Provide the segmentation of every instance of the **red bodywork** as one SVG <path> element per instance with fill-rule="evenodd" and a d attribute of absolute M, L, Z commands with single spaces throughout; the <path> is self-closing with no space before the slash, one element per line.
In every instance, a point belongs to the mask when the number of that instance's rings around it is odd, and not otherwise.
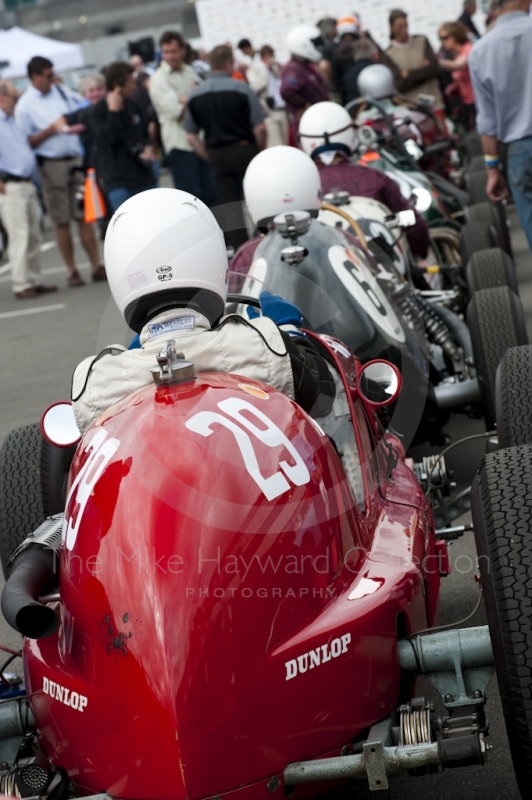
<path fill-rule="evenodd" d="M 42 749 L 54 764 L 65 767 L 84 794 L 107 791 L 112 797 L 151 800 L 201 798 L 230 794 L 236 798 L 268 798 L 267 782 L 295 761 L 339 754 L 343 746 L 396 708 L 400 679 L 396 645 L 398 628 L 412 633 L 433 623 L 439 585 L 430 507 L 397 445 L 397 463 L 390 478 L 385 477 L 386 445 L 378 442 L 377 427 L 355 393 L 355 362 L 343 347 L 328 339 L 327 344 L 348 386 L 350 409 L 364 470 L 366 512 L 357 505 L 336 450 L 314 422 L 290 399 L 269 387 L 231 375 L 204 373 L 191 382 L 160 388 L 150 385 L 109 410 L 89 431 L 76 452 L 65 518 L 78 532 L 73 545 L 63 551 L 60 583 L 62 624 L 57 635 L 24 645 L 26 679 Z M 233 431 L 221 424 L 212 424 L 212 435 L 199 435 L 184 424 L 201 411 L 220 413 L 220 402 L 230 397 L 245 400 L 268 416 L 298 450 L 308 470 L 309 480 L 269 501 L 248 471 Z M 283 445 L 271 446 L 250 436 L 262 477 L 270 476 L 294 460 Z M 118 442 L 77 482 L 97 437 Z M 311 784 L 296 791 L 305 798 L 324 792 L 324 784 Z M 84 497 L 85 484 L 94 488 Z"/>

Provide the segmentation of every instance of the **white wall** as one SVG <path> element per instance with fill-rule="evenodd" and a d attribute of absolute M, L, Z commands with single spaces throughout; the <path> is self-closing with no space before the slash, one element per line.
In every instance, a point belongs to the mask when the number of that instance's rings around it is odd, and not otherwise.
<path fill-rule="evenodd" d="M 278 59 L 282 62 L 288 58 L 284 43 L 288 31 L 296 25 L 303 23 L 315 24 L 319 19 L 327 16 L 338 17 L 356 11 L 361 18 L 364 29 L 369 30 L 380 45 L 385 48 L 389 42 L 388 16 L 391 9 L 401 7 L 408 13 L 411 33 L 422 33 L 428 36 L 435 47 L 439 45 L 437 31 L 442 22 L 455 20 L 462 12 L 462 0 L 378 0 L 357 0 L 352 6 L 348 0 L 281 0 L 197 0 L 196 7 L 203 45 L 207 48 L 229 41 L 234 45 L 243 37 L 249 38 L 256 49 L 267 43 L 274 47 Z M 482 14 L 477 14 L 479 28 L 483 31 Z"/>

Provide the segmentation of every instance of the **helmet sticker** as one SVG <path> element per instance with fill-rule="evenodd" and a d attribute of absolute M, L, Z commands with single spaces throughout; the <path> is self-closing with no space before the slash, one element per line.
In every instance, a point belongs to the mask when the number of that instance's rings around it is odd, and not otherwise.
<path fill-rule="evenodd" d="M 139 271 L 132 274 L 127 277 L 127 281 L 131 289 L 135 289 L 140 287 L 149 283 L 148 279 L 143 271 Z"/>

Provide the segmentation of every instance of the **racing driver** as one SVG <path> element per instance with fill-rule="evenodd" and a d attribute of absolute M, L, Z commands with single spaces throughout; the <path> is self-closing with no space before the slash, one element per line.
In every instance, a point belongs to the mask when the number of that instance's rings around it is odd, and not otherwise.
<path fill-rule="evenodd" d="M 72 385 L 73 409 L 79 428 L 83 432 L 111 405 L 152 382 L 151 368 L 156 365 L 156 357 L 168 340 L 175 339 L 175 349 L 195 364 L 196 370 L 234 373 L 261 381 L 285 393 L 315 417 L 324 417 L 330 410 L 335 398 L 335 383 L 326 362 L 312 342 L 301 333 L 302 314 L 296 306 L 266 292 L 261 295 L 262 316 L 250 320 L 237 315 L 224 316 L 228 290 L 228 262 L 223 233 L 209 208 L 187 192 L 159 187 L 128 199 L 113 215 L 106 234 L 104 253 L 109 285 L 117 306 L 130 327 L 140 335 L 141 348 L 129 350 L 120 345 L 113 345 L 80 363 L 74 373 Z"/>
<path fill-rule="evenodd" d="M 393 213 L 412 208 L 402 196 L 396 184 L 384 174 L 375 170 L 351 164 L 341 151 L 333 150 L 333 163 L 327 167 L 321 160 L 311 158 L 300 150 L 287 146 L 276 146 L 262 151 L 250 162 L 244 177 L 244 196 L 249 215 L 261 234 L 267 233 L 271 222 L 276 215 L 298 210 L 310 212 L 312 216 L 317 217 L 324 193 L 335 190 L 348 191 L 352 195 L 369 197 L 384 203 Z M 413 252 L 422 257 L 426 256 L 430 242 L 426 222 L 416 213 L 416 225 L 406 231 Z M 231 263 L 231 272 L 247 273 L 261 239 L 260 234 L 241 245 Z M 346 111 L 332 102 L 318 105 L 332 105 L 341 110 Z M 341 155 L 340 161 L 334 159 L 338 151 Z"/>
<path fill-rule="evenodd" d="M 319 170 L 323 195 L 336 191 L 347 191 L 352 196 L 364 196 L 381 202 L 394 213 L 406 210 L 413 210 L 416 216 L 416 224 L 406 230 L 406 235 L 414 255 L 425 258 L 430 244 L 428 226 L 412 205 L 403 197 L 397 184 L 383 172 L 350 162 L 356 147 L 356 136 L 351 117 L 346 109 L 334 102 L 321 102 L 312 106 L 305 111 L 301 119 L 299 129 L 299 138 L 302 149 L 314 160 Z"/>

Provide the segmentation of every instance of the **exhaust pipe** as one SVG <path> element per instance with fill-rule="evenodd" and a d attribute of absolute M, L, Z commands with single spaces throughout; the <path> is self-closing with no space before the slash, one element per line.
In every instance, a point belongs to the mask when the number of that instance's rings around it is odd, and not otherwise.
<path fill-rule="evenodd" d="M 1 597 L 1 610 L 9 625 L 26 637 L 32 639 L 40 639 L 51 635 L 57 631 L 60 621 L 54 610 L 49 606 L 38 602 L 39 596 L 43 596 L 53 588 L 57 578 L 55 567 L 56 552 L 39 544 L 32 544 L 15 557 Z"/>
<path fill-rule="evenodd" d="M 473 378 L 465 381 L 449 383 L 442 383 L 429 388 L 428 396 L 430 400 L 436 404 L 439 409 L 446 409 L 458 407 L 480 401 L 480 391 L 477 378 Z"/>

